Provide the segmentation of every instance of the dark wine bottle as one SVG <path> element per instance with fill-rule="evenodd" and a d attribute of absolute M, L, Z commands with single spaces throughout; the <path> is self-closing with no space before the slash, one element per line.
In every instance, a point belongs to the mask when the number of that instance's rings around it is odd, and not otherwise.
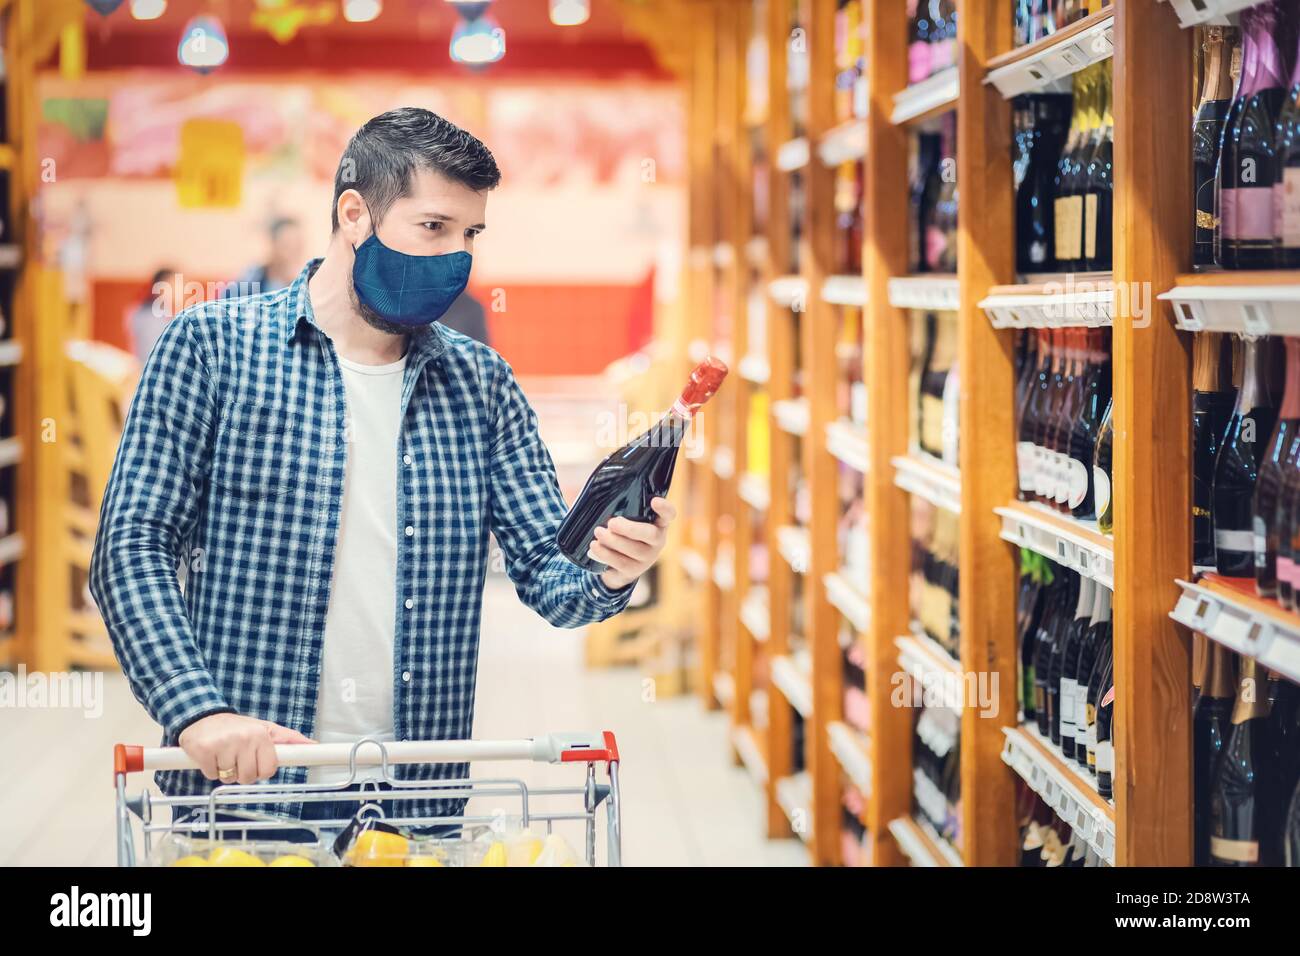
<path fill-rule="evenodd" d="M 1268 268 L 1274 264 L 1274 184 L 1276 179 L 1275 124 L 1287 84 L 1277 38 L 1279 6 L 1271 0 L 1242 12 L 1242 27 L 1245 38 L 1241 110 L 1230 127 L 1226 127 L 1221 156 L 1219 193 L 1223 266 L 1242 270 Z"/>
<path fill-rule="evenodd" d="M 1218 225 L 1215 213 L 1215 187 L 1217 182 L 1219 151 L 1225 122 L 1232 103 L 1233 80 L 1230 72 L 1231 50 L 1237 39 L 1237 31 L 1232 27 L 1210 26 L 1204 29 L 1203 60 L 1203 85 L 1193 127 L 1193 157 L 1195 184 L 1195 227 L 1194 264 L 1199 265 L 1214 265 L 1215 235 Z"/>
<path fill-rule="evenodd" d="M 729 370 L 716 358 L 710 357 L 696 367 L 683 391 L 668 413 L 652 428 L 606 458 L 591 475 L 557 532 L 559 550 L 572 562 L 588 570 L 603 572 L 607 567 L 589 556 L 588 551 L 596 530 L 618 515 L 638 521 L 652 521 L 656 516 L 650 506 L 653 498 L 667 495 L 679 450 L 694 415 L 717 391 Z"/>
<path fill-rule="evenodd" d="M 1056 648 L 1073 619 L 1072 612 L 1076 604 L 1080 585 L 1080 578 L 1077 573 L 1062 569 L 1062 585 L 1055 597 L 1053 612 L 1040 629 L 1035 647 L 1034 669 L 1035 691 L 1035 719 L 1039 731 L 1044 738 L 1052 739 L 1059 700 L 1059 671 L 1054 684 L 1051 677 L 1051 665 Z M 1059 742 L 1059 731 L 1056 736 Z"/>
<path fill-rule="evenodd" d="M 1050 334 L 1046 329 L 1025 334 L 1034 336 L 1037 342 L 1035 367 L 1028 383 L 1024 407 L 1018 423 L 1017 446 L 1018 496 L 1020 500 L 1031 501 L 1036 497 L 1038 458 L 1036 442 L 1041 411 L 1048 391 L 1052 367 L 1052 356 L 1050 346 Z"/>
<path fill-rule="evenodd" d="M 1085 332 L 1087 347 L 1087 372 L 1084 379 L 1082 403 L 1071 433 L 1069 452 L 1068 505 L 1074 517 L 1083 520 L 1096 520 L 1095 480 L 1092 465 L 1103 416 L 1111 398 L 1111 364 L 1107 330 L 1097 329 Z"/>
<path fill-rule="evenodd" d="M 1224 744 L 1230 733 L 1236 683 L 1234 654 L 1222 645 L 1213 642 L 1206 653 L 1206 672 L 1202 679 L 1201 694 L 1193 717 L 1193 777 L 1194 862 L 1198 867 L 1211 864 L 1210 848 L 1211 824 L 1210 802 L 1214 775 Z"/>
<path fill-rule="evenodd" d="M 1268 745 L 1270 749 L 1267 788 L 1269 793 L 1267 818 L 1262 856 L 1265 865 L 1274 866 L 1285 865 L 1286 819 L 1288 801 L 1300 778 L 1300 687 L 1276 672 L 1269 673 L 1270 718 L 1268 732 Z"/>
<path fill-rule="evenodd" d="M 1113 532 L 1112 471 L 1113 431 L 1113 396 L 1103 417 L 1093 461 L 1094 488 L 1096 497 L 1095 508 L 1099 530 L 1107 535 Z"/>
<path fill-rule="evenodd" d="M 1055 578 L 1051 563 L 1043 557 L 1021 548 L 1022 580 L 1027 583 L 1022 595 L 1023 620 L 1018 621 L 1018 636 L 1020 652 L 1020 679 L 1018 694 L 1022 722 L 1036 722 L 1034 679 L 1034 661 L 1035 639 L 1052 596 L 1052 584 Z"/>
<path fill-rule="evenodd" d="M 1017 269 L 1022 274 L 1053 272 L 1058 268 L 1055 247 L 1055 205 L 1057 166 L 1064 144 L 1072 98 L 1066 95 L 1047 94 L 1030 97 L 1029 163 L 1016 193 L 1016 231 Z"/>
<path fill-rule="evenodd" d="M 1095 776 L 1099 774 L 1098 749 L 1101 742 L 1098 723 L 1100 709 L 1106 690 L 1112 685 L 1108 679 L 1112 673 L 1113 665 L 1113 640 L 1111 632 L 1107 631 L 1100 636 L 1098 649 L 1089 681 L 1085 709 L 1085 741 L 1088 770 Z"/>
<path fill-rule="evenodd" d="M 1260 865 L 1261 861 L 1260 846 L 1267 796 L 1260 785 L 1267 756 L 1267 730 L 1269 703 L 1266 681 L 1253 658 L 1241 659 L 1237 694 L 1232 713 L 1230 734 L 1218 761 L 1211 786 L 1210 805 L 1210 855 L 1212 865 L 1235 867 Z"/>
<path fill-rule="evenodd" d="M 1082 581 L 1073 619 L 1053 657 L 1049 678 L 1057 683 L 1057 705 L 1052 735 L 1053 742 L 1058 744 L 1065 755 L 1074 754 L 1076 735 L 1077 670 L 1079 651 L 1083 638 L 1089 628 L 1090 620 L 1096 601 L 1097 583 L 1089 578 Z"/>
<path fill-rule="evenodd" d="M 1080 644 L 1075 675 L 1075 749 L 1073 755 L 1067 752 L 1066 756 L 1085 769 L 1088 765 L 1087 750 L 1090 723 L 1095 723 L 1095 715 L 1090 714 L 1088 707 L 1088 696 L 1089 684 L 1098 655 L 1110 639 L 1112 594 L 1111 590 L 1103 586 L 1097 586 L 1096 600 L 1087 630 Z"/>
<path fill-rule="evenodd" d="M 1286 867 L 1300 867 L 1300 782 L 1298 782 L 1290 798 L 1285 827 L 1283 849 Z"/>
<path fill-rule="evenodd" d="M 1073 112 L 1069 134 L 1054 179 L 1054 243 L 1058 269 L 1062 271 L 1076 271 L 1082 266 L 1083 198 L 1079 189 L 1078 172 L 1082 167 L 1089 135 L 1088 116 L 1092 93 L 1091 73 L 1086 69 L 1073 76 Z"/>
<path fill-rule="evenodd" d="M 1110 800 L 1113 796 L 1114 752 L 1114 707 L 1115 689 L 1113 668 L 1114 660 L 1112 652 L 1100 683 L 1105 687 L 1097 709 L 1096 722 L 1097 742 L 1096 746 L 1097 784 L 1098 793 L 1103 799 Z"/>
<path fill-rule="evenodd" d="M 1096 127 L 1092 140 L 1093 145 L 1085 170 L 1081 172 L 1081 189 L 1084 200 L 1084 217 L 1082 258 L 1088 271 L 1109 272 L 1112 268 L 1113 230 L 1113 120 L 1111 108 L 1111 83 L 1110 60 L 1096 67 L 1098 74 L 1097 88 Z"/>
<path fill-rule="evenodd" d="M 1218 574 L 1234 577 L 1252 577 L 1254 573 L 1254 536 L 1251 510 L 1258 470 L 1277 415 L 1277 405 L 1270 378 L 1270 346 L 1268 340 L 1252 340 L 1244 344 L 1242 382 L 1216 463 L 1213 499 L 1213 518 Z"/>
<path fill-rule="evenodd" d="M 1297 432 L 1300 427 L 1300 338 L 1283 338 L 1286 356 L 1285 382 L 1281 410 L 1261 460 L 1254 492 L 1253 521 L 1255 556 L 1255 572 L 1257 592 L 1262 597 L 1276 597 L 1278 585 L 1276 567 L 1279 542 L 1279 504 L 1284 474 L 1295 464 L 1294 449 Z"/>
<path fill-rule="evenodd" d="M 1274 185 L 1274 226 L 1277 264 L 1279 268 L 1293 269 L 1300 267 L 1300 50 L 1297 50 L 1291 81 L 1275 124 L 1276 174 Z"/>
<path fill-rule="evenodd" d="M 1232 385 L 1230 368 L 1224 368 L 1224 337 L 1221 333 L 1206 332 L 1193 336 L 1193 494 L 1192 503 L 1194 552 L 1193 557 L 1194 569 L 1200 571 L 1215 570 L 1215 553 L 1212 514 L 1214 470 L 1219 447 L 1235 404 L 1235 390 Z"/>

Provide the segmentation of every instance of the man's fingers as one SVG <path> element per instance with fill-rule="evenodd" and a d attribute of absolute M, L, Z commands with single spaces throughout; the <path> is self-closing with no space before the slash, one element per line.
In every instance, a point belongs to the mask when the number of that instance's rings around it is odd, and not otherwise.
<path fill-rule="evenodd" d="M 655 524 L 648 522 L 639 522 L 621 516 L 612 518 L 608 523 L 605 529 L 597 529 L 611 531 L 618 535 L 647 543 L 653 543 L 659 533 Z"/>
<path fill-rule="evenodd" d="M 316 742 L 297 731 L 277 724 L 270 721 L 264 721 L 272 742 L 276 744 L 303 744 Z"/>
<path fill-rule="evenodd" d="M 258 780 L 269 780 L 274 774 L 279 766 L 275 751 L 275 745 L 269 735 L 267 739 L 259 743 L 256 750 L 256 764 Z"/>
<path fill-rule="evenodd" d="M 258 782 L 258 745 L 248 742 L 243 747 L 237 757 L 237 782 L 241 784 L 252 784 Z"/>
<path fill-rule="evenodd" d="M 630 558 L 604 545 L 597 541 L 593 541 L 589 548 L 589 554 L 595 559 L 627 577 L 638 577 L 640 562 Z"/>
<path fill-rule="evenodd" d="M 666 499 L 661 497 L 657 497 L 652 500 L 651 505 L 657 516 L 654 524 L 660 528 L 665 528 L 677 517 L 677 509 Z"/>
<path fill-rule="evenodd" d="M 596 531 L 596 540 L 606 547 L 636 561 L 644 561 L 652 559 L 654 555 L 654 547 L 642 540 L 622 535 L 609 529 L 603 528 Z"/>

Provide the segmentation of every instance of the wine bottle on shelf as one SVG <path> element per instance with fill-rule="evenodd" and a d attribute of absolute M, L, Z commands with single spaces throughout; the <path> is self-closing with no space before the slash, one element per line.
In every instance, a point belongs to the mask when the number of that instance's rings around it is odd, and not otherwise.
<path fill-rule="evenodd" d="M 680 448 L 694 415 L 716 393 L 727 373 L 727 367 L 716 358 L 709 357 L 695 368 L 681 394 L 667 414 L 652 428 L 607 457 L 594 471 L 563 521 L 557 533 L 557 542 L 562 553 L 572 562 L 586 569 L 601 572 L 606 566 L 587 555 L 596 530 L 618 515 L 641 521 L 652 521 L 656 516 L 650 506 L 652 499 L 667 495 Z"/>
<path fill-rule="evenodd" d="M 1088 765 L 1087 752 L 1090 724 L 1095 721 L 1095 715 L 1090 715 L 1088 704 L 1089 683 L 1099 654 L 1111 637 L 1111 611 L 1113 594 L 1109 588 L 1099 585 L 1096 589 L 1096 598 L 1087 630 L 1080 642 L 1075 670 L 1075 746 L 1073 754 L 1067 751 L 1064 755 L 1085 769 Z"/>
<path fill-rule="evenodd" d="M 1234 867 L 1259 865 L 1262 861 L 1260 843 L 1268 813 L 1266 788 L 1260 786 L 1267 754 L 1267 727 L 1270 708 L 1265 679 L 1255 660 L 1245 656 L 1240 663 L 1237 693 L 1232 712 L 1230 733 L 1217 764 L 1210 789 L 1210 856 L 1212 865 Z"/>
<path fill-rule="evenodd" d="M 1065 329 L 1062 334 L 1065 345 L 1065 368 L 1061 400 L 1049 437 L 1051 455 L 1054 466 L 1053 483 L 1047 504 L 1063 512 L 1069 512 L 1070 462 L 1070 449 L 1073 427 L 1084 398 L 1087 369 L 1087 354 L 1083 344 L 1086 334 L 1083 329 Z"/>
<path fill-rule="evenodd" d="M 1027 380 L 1023 409 L 1018 420 L 1017 443 L 1018 496 L 1020 500 L 1029 501 L 1034 499 L 1037 485 L 1037 459 L 1035 439 L 1038 429 L 1040 412 L 1050 380 L 1052 358 L 1050 348 L 1050 336 L 1047 330 L 1037 330 L 1025 333 L 1027 338 L 1032 337 L 1036 343 L 1034 363 Z"/>
<path fill-rule="evenodd" d="M 1083 218 L 1082 213 L 1083 200 L 1078 190 L 1076 167 L 1085 145 L 1088 133 L 1086 117 L 1091 88 L 1089 71 L 1083 70 L 1072 77 L 1073 110 L 1069 132 L 1054 179 L 1054 244 L 1057 269 L 1068 272 L 1077 270 L 1080 257 Z"/>
<path fill-rule="evenodd" d="M 1219 193 L 1222 266 L 1241 270 L 1267 268 L 1274 264 L 1274 240 L 1273 187 L 1276 179 L 1275 124 L 1286 87 L 1282 54 L 1277 42 L 1279 7 L 1273 0 L 1242 11 L 1243 53 L 1244 58 L 1239 111 L 1224 131 L 1219 176 Z"/>
<path fill-rule="evenodd" d="M 1113 259 L 1113 118 L 1111 102 L 1111 64 L 1107 61 L 1098 67 L 1099 85 L 1098 129 L 1096 135 L 1096 146 L 1089 159 L 1086 179 L 1084 241 L 1084 256 L 1089 270 L 1099 272 L 1111 272 Z"/>
<path fill-rule="evenodd" d="M 1224 336 L 1220 333 L 1206 332 L 1193 336 L 1193 494 L 1192 498 L 1194 569 L 1200 571 L 1215 570 L 1215 553 L 1212 514 L 1214 469 L 1219 447 L 1235 404 L 1235 390 L 1232 385 L 1231 369 L 1225 366 Z"/>
<path fill-rule="evenodd" d="M 1081 580 L 1079 574 L 1063 570 L 1063 586 L 1059 594 L 1054 611 L 1046 626 L 1040 629 L 1035 650 L 1035 713 L 1038 730 L 1044 738 L 1051 739 L 1055 730 L 1055 740 L 1059 743 L 1059 730 L 1056 723 L 1059 703 L 1059 670 L 1056 676 L 1056 683 L 1052 679 L 1052 661 L 1057 647 L 1073 620 L 1073 611 L 1077 603 Z"/>
<path fill-rule="evenodd" d="M 907 0 L 909 27 L 908 60 L 908 84 L 920 83 L 931 74 L 931 43 L 932 25 L 929 18 L 929 0 Z"/>
<path fill-rule="evenodd" d="M 1270 672 L 1269 686 L 1270 706 L 1270 718 L 1268 737 L 1271 756 L 1268 767 L 1270 779 L 1267 784 L 1270 794 L 1269 804 L 1270 814 L 1267 832 L 1267 847 L 1264 855 L 1267 865 L 1284 865 L 1287 802 L 1300 779 L 1300 686 L 1275 672 Z"/>
<path fill-rule="evenodd" d="M 931 230 L 935 227 L 936 207 L 942 185 L 942 152 L 941 137 L 936 133 L 922 132 L 917 135 L 915 178 L 912 187 L 913 266 L 918 273 L 934 271 L 933 260 L 930 254 Z"/>
<path fill-rule="evenodd" d="M 1053 437 L 1066 390 L 1067 358 L 1064 345 L 1065 329 L 1049 330 L 1049 339 L 1053 357 L 1049 384 L 1040 410 L 1035 442 L 1035 498 L 1042 503 L 1054 502 L 1059 466 L 1053 447 Z"/>
<path fill-rule="evenodd" d="M 1069 447 L 1069 497 L 1067 503 L 1074 517 L 1083 520 L 1096 520 L 1095 480 L 1092 465 L 1103 416 L 1111 397 L 1111 364 L 1107 329 L 1085 330 L 1084 339 L 1087 344 L 1087 371 L 1085 375 L 1080 410 L 1073 424 Z"/>
<path fill-rule="evenodd" d="M 1236 685 L 1236 661 L 1232 651 L 1215 642 L 1207 649 L 1205 674 L 1202 679 L 1201 692 L 1193 717 L 1193 806 L 1194 828 L 1194 865 L 1205 866 L 1210 864 L 1211 817 L 1210 812 L 1211 788 L 1217 763 L 1230 732 Z"/>
<path fill-rule="evenodd" d="M 1022 581 L 1025 585 L 1022 590 L 1018 616 L 1018 644 L 1020 651 L 1020 661 L 1018 695 L 1021 720 L 1026 723 L 1035 721 L 1034 664 L 1034 640 L 1051 597 L 1051 584 L 1055 578 L 1050 562 L 1035 553 L 1021 548 Z"/>
<path fill-rule="evenodd" d="M 1102 677 L 1101 686 L 1106 688 L 1102 693 L 1096 716 L 1096 745 L 1097 787 L 1099 795 L 1106 800 L 1112 800 L 1114 765 L 1113 726 L 1115 692 L 1112 653 Z"/>
<path fill-rule="evenodd" d="M 1113 527 L 1112 473 L 1113 420 L 1113 396 L 1106 409 L 1098 436 L 1093 465 L 1095 508 L 1099 530 L 1106 535 L 1112 533 Z"/>
<path fill-rule="evenodd" d="M 941 119 L 939 163 L 935 170 L 939 183 L 926 240 L 927 267 L 930 272 L 955 273 L 957 269 L 957 235 L 959 212 L 959 194 L 956 176 L 950 172 L 956 149 L 956 113 L 947 113 Z"/>
<path fill-rule="evenodd" d="M 1289 807 L 1286 817 L 1283 848 L 1285 867 L 1300 867 L 1300 783 L 1297 783 L 1289 802 Z"/>
<path fill-rule="evenodd" d="M 1049 679 L 1057 683 L 1057 705 L 1052 738 L 1066 755 L 1074 754 L 1076 735 L 1077 670 L 1079 652 L 1083 638 L 1089 627 L 1091 615 L 1095 605 L 1097 584 L 1090 577 L 1082 580 L 1074 617 L 1053 657 Z"/>
<path fill-rule="evenodd" d="M 1274 132 L 1277 175 L 1273 187 L 1274 227 L 1277 267 L 1287 269 L 1300 268 L 1300 50 L 1297 50 L 1290 83 L 1277 116 Z"/>
<path fill-rule="evenodd" d="M 1263 451 L 1254 491 L 1253 520 L 1257 593 L 1263 597 L 1275 597 L 1278 589 L 1277 562 L 1280 529 L 1279 508 L 1284 474 L 1295 466 L 1298 447 L 1296 440 L 1300 422 L 1300 338 L 1283 338 L 1286 356 L 1285 381 L 1281 408 L 1271 436 Z"/>
<path fill-rule="evenodd" d="M 1277 416 L 1277 403 L 1271 378 L 1271 346 L 1269 340 L 1250 340 L 1244 343 L 1242 382 L 1216 462 L 1213 497 L 1213 517 L 1217 573 L 1232 577 L 1253 577 L 1255 543 L 1251 508 L 1260 464 Z"/>
<path fill-rule="evenodd" d="M 1230 71 L 1233 47 L 1237 39 L 1237 31 L 1232 27 L 1211 26 L 1204 28 L 1203 57 L 1203 83 L 1193 128 L 1193 158 L 1195 185 L 1195 232 L 1193 261 L 1198 266 L 1214 265 L 1215 234 L 1218 226 L 1215 210 L 1215 189 L 1217 181 L 1219 153 L 1225 123 L 1232 103 L 1233 81 Z"/>
<path fill-rule="evenodd" d="M 1027 138 L 1029 142 L 1027 167 L 1016 193 L 1016 231 L 1017 269 L 1021 274 L 1052 272 L 1057 269 L 1055 245 L 1055 204 L 1057 165 L 1063 149 L 1069 118 L 1071 99 L 1068 95 L 1045 94 L 1029 97 Z"/>
<path fill-rule="evenodd" d="M 1097 750 L 1100 742 L 1098 723 L 1099 711 L 1105 694 L 1111 683 L 1108 679 L 1112 673 L 1113 661 L 1113 634 L 1108 630 L 1099 635 L 1098 647 L 1092 671 L 1089 678 L 1087 694 L 1085 701 L 1085 741 L 1087 768 L 1095 777 L 1099 772 Z"/>

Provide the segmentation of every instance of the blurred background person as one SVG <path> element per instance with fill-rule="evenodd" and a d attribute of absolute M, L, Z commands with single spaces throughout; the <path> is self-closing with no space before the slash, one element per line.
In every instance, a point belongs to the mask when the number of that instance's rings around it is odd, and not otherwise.
<path fill-rule="evenodd" d="M 265 263 L 251 267 L 239 277 L 236 283 L 226 289 L 224 295 L 228 297 L 274 291 L 287 286 L 295 279 L 305 263 L 305 244 L 301 225 L 297 219 L 290 217 L 279 217 L 272 221 L 268 228 L 269 254 Z"/>
<path fill-rule="evenodd" d="M 163 286 L 172 283 L 176 270 L 169 266 L 157 269 L 150 280 L 148 292 L 129 313 L 127 320 L 132 342 L 132 351 L 141 364 L 145 362 L 164 328 L 174 316 L 174 285 L 170 289 Z"/>

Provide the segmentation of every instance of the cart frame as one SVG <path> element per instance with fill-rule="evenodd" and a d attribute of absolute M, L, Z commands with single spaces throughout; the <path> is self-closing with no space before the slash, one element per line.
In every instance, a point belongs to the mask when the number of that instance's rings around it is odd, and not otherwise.
<path fill-rule="evenodd" d="M 336 820 L 302 820 L 256 811 L 229 809 L 234 804 L 357 801 L 357 815 L 369 814 L 397 827 L 457 827 L 463 835 L 499 826 L 501 814 L 445 816 L 386 816 L 379 803 L 497 796 L 517 799 L 523 827 L 542 822 L 550 833 L 556 822 L 584 821 L 587 865 L 596 866 L 596 817 L 602 802 L 606 810 L 606 864 L 621 867 L 621 802 L 618 747 L 613 733 L 556 733 L 516 740 L 388 741 L 364 738 L 353 743 L 276 745 L 278 767 L 347 766 L 349 779 L 334 784 L 220 784 L 206 794 L 186 796 L 127 795 L 127 775 L 152 770 L 198 769 L 180 747 L 152 748 L 117 743 L 114 749 L 114 781 L 116 805 L 117 864 L 122 867 L 149 863 L 156 834 L 205 832 L 212 837 L 237 832 L 252 840 L 259 830 L 299 829 L 316 832 L 343 828 L 353 817 Z M 398 764 L 487 762 L 524 761 L 539 763 L 585 763 L 583 786 L 530 788 L 522 779 L 506 777 L 420 781 L 397 780 L 390 769 Z M 535 810 L 531 800 L 581 796 L 582 811 Z M 357 781 L 358 770 L 378 766 L 388 790 L 366 789 L 366 781 Z M 143 839 L 143 856 L 136 855 L 134 820 L 139 822 Z M 187 821 L 175 821 L 178 811 L 207 811 Z M 596 763 L 606 764 L 607 782 L 597 782 Z M 167 822 L 156 819 L 155 811 L 164 806 L 172 811 Z M 217 821 L 218 812 L 238 819 Z"/>

